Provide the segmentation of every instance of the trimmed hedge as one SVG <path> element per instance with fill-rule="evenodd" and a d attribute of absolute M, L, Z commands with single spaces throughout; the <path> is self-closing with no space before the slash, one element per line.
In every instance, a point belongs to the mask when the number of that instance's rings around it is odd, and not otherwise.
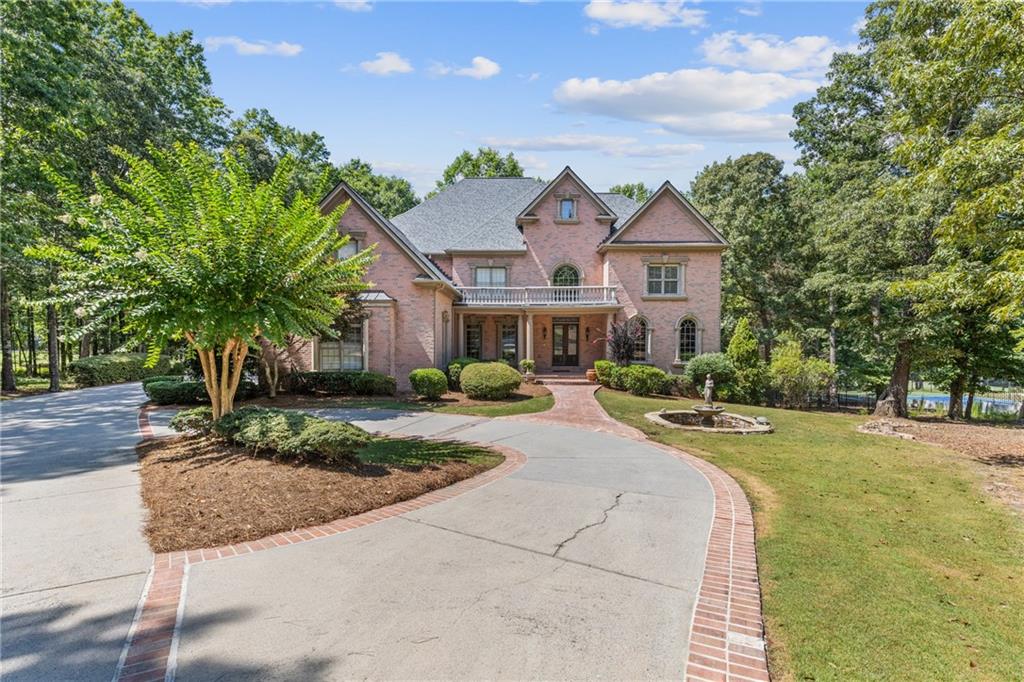
<path fill-rule="evenodd" d="M 462 370 L 469 365 L 480 363 L 480 360 L 472 357 L 463 356 L 453 359 L 449 364 L 447 370 L 449 385 L 452 390 L 461 390 L 460 378 Z"/>
<path fill-rule="evenodd" d="M 69 373 L 79 387 L 88 387 L 136 381 L 155 375 L 166 375 L 169 371 L 170 364 L 167 357 L 161 356 L 153 367 L 145 367 L 147 355 L 143 353 L 116 353 L 112 354 L 90 356 L 73 361 L 68 367 Z"/>
<path fill-rule="evenodd" d="M 305 413 L 251 406 L 246 406 L 226 415 L 217 422 L 212 422 L 212 414 L 209 408 L 199 408 L 180 413 L 171 420 L 171 427 L 176 430 L 203 433 L 212 433 L 222 438 L 257 451 L 270 451 L 284 456 L 310 458 L 332 463 L 359 463 L 357 452 L 372 441 L 372 436 L 359 427 L 343 422 L 325 420 Z"/>
<path fill-rule="evenodd" d="M 686 362 L 683 372 L 686 378 L 696 390 L 702 396 L 707 374 L 711 374 L 715 385 L 715 397 L 727 401 L 736 376 L 736 369 L 731 359 L 725 353 L 703 353 L 695 356 Z"/>
<path fill-rule="evenodd" d="M 179 382 L 184 381 L 184 376 L 180 375 L 155 375 L 142 379 L 141 382 L 144 389 L 149 384 L 159 382 Z"/>
<path fill-rule="evenodd" d="M 414 392 L 421 397 L 431 400 L 437 400 L 448 390 L 448 382 L 447 378 L 443 372 L 435 368 L 414 369 L 410 374 L 409 379 Z"/>
<path fill-rule="evenodd" d="M 173 380 L 151 382 L 143 386 L 145 392 L 152 402 L 161 405 L 168 405 L 177 404 L 182 405 L 208 403 L 209 398 L 204 381 L 185 381 L 178 378 Z M 252 382 L 243 379 L 239 384 L 235 397 L 236 400 L 243 400 L 253 398 L 259 394 L 258 386 Z"/>
<path fill-rule="evenodd" d="M 289 385 L 292 392 L 304 394 L 349 395 L 394 395 L 397 388 L 395 378 L 380 373 L 365 371 L 344 370 L 342 371 L 322 371 L 296 372 L 289 375 Z"/>
<path fill-rule="evenodd" d="M 618 369 L 621 370 L 623 388 L 636 396 L 647 396 L 652 394 L 665 392 L 668 382 L 668 377 L 661 369 L 647 365 L 633 365 Z"/>
<path fill-rule="evenodd" d="M 611 387 L 611 378 L 613 370 L 616 368 L 616 364 L 609 360 L 598 360 L 594 362 L 594 369 L 596 373 L 598 382 L 604 386 Z"/>
<path fill-rule="evenodd" d="M 522 377 L 519 372 L 506 364 L 495 362 L 491 363 L 474 363 L 467 366 L 461 371 L 460 382 L 463 391 L 469 398 L 487 400 L 498 400 L 507 398 L 521 385 Z"/>

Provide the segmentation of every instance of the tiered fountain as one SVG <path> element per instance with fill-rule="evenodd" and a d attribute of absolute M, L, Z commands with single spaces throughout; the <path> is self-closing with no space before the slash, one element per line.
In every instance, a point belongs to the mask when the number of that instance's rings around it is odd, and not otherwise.
<path fill-rule="evenodd" d="M 724 407 L 713 405 L 714 380 L 708 373 L 704 388 L 704 403 L 695 405 L 692 410 L 663 410 L 659 412 L 652 412 L 645 415 L 648 420 L 665 427 L 719 433 L 742 434 L 771 433 L 773 429 L 770 423 L 764 418 L 753 418 L 724 412 Z"/>

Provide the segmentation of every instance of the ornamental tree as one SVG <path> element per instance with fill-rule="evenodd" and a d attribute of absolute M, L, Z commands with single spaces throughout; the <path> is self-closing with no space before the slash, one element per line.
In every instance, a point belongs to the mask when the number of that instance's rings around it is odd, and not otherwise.
<path fill-rule="evenodd" d="M 67 212 L 61 220 L 78 225 L 83 236 L 70 246 L 49 242 L 34 248 L 36 254 L 61 265 L 52 300 L 67 303 L 84 322 L 77 333 L 86 333 L 114 316 L 123 315 L 127 346 L 145 343 L 153 363 L 168 340 L 183 339 L 198 353 L 215 420 L 232 411 L 245 357 L 258 338 L 283 346 L 288 336 L 335 335 L 330 326 L 347 306 L 347 299 L 365 286 L 362 280 L 373 255 L 369 249 L 341 261 L 333 256 L 348 238 L 338 235 L 336 225 L 347 204 L 324 216 L 314 196 L 299 192 L 286 202 L 294 181 L 295 163 L 289 156 L 281 160 L 269 181 L 256 183 L 230 152 L 217 158 L 194 144 L 176 144 L 167 151 L 149 147 L 149 159 L 114 149 L 129 171 L 111 186 L 95 176 L 93 194 L 47 168 Z"/>

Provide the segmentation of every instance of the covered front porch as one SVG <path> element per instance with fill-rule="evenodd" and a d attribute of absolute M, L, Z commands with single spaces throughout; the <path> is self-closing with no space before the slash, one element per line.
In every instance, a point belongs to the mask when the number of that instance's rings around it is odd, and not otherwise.
<path fill-rule="evenodd" d="M 539 312 L 531 310 L 492 310 L 456 309 L 455 355 L 475 357 L 484 360 L 504 359 L 516 367 L 521 359 L 534 359 L 537 373 L 582 371 L 593 366 L 594 361 L 606 357 L 606 336 L 618 307 L 599 310 L 571 308 Z"/>

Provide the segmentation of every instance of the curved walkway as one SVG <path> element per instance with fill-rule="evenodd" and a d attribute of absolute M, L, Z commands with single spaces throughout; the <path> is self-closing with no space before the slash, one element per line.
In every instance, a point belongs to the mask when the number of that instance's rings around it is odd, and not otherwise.
<path fill-rule="evenodd" d="M 122 679 L 163 679 L 164 671 L 177 679 L 498 678 L 680 678 L 682 674 L 718 680 L 717 670 L 752 679 L 765 679 L 755 666 L 760 617 L 743 599 L 756 600 L 756 584 L 733 585 L 743 567 L 741 508 L 720 471 L 673 450 L 638 440 L 640 434 L 609 419 L 593 399 L 591 387 L 556 387 L 556 408 L 542 415 L 490 420 L 467 416 L 340 409 L 322 411 L 327 417 L 352 420 L 374 431 L 491 443 L 524 453 L 525 465 L 510 458 L 501 471 L 455 496 L 450 488 L 419 504 L 396 505 L 395 515 L 368 520 L 354 533 L 340 520 L 336 532 L 301 531 L 283 535 L 272 551 L 216 550 L 217 562 L 207 552 L 158 557 L 148 593 L 158 609 L 135 625 L 162 624 L 175 641 L 168 654 L 162 641 L 143 638 L 121 663 Z M 55 678 L 32 672 L 31 656 L 10 657 L 10 623 L 5 623 L 5 671 L 28 679 Z M 91 393 L 92 416 L 77 418 L 87 429 L 109 398 L 123 402 L 138 388 L 120 387 L 105 394 Z M 79 679 L 109 679 L 118 661 L 105 649 L 95 668 L 81 671 Z M 138 493 L 133 487 L 134 513 L 121 518 L 118 533 L 129 532 L 141 544 Z M 133 617 L 122 608 L 117 628 L 124 636 Z M 153 413 L 153 430 L 162 433 L 168 412 Z M 54 541 L 70 554 L 82 550 L 68 539 Z M 748 640 L 739 641 L 734 627 L 749 626 Z M 134 572 L 136 600 L 146 576 Z M 101 507 L 105 498 L 95 490 L 90 502 Z M 122 566 L 120 557 L 106 558 L 108 568 Z M 32 634 L 31 622 L 18 632 Z M 574 426 L 557 423 L 567 416 Z"/>

